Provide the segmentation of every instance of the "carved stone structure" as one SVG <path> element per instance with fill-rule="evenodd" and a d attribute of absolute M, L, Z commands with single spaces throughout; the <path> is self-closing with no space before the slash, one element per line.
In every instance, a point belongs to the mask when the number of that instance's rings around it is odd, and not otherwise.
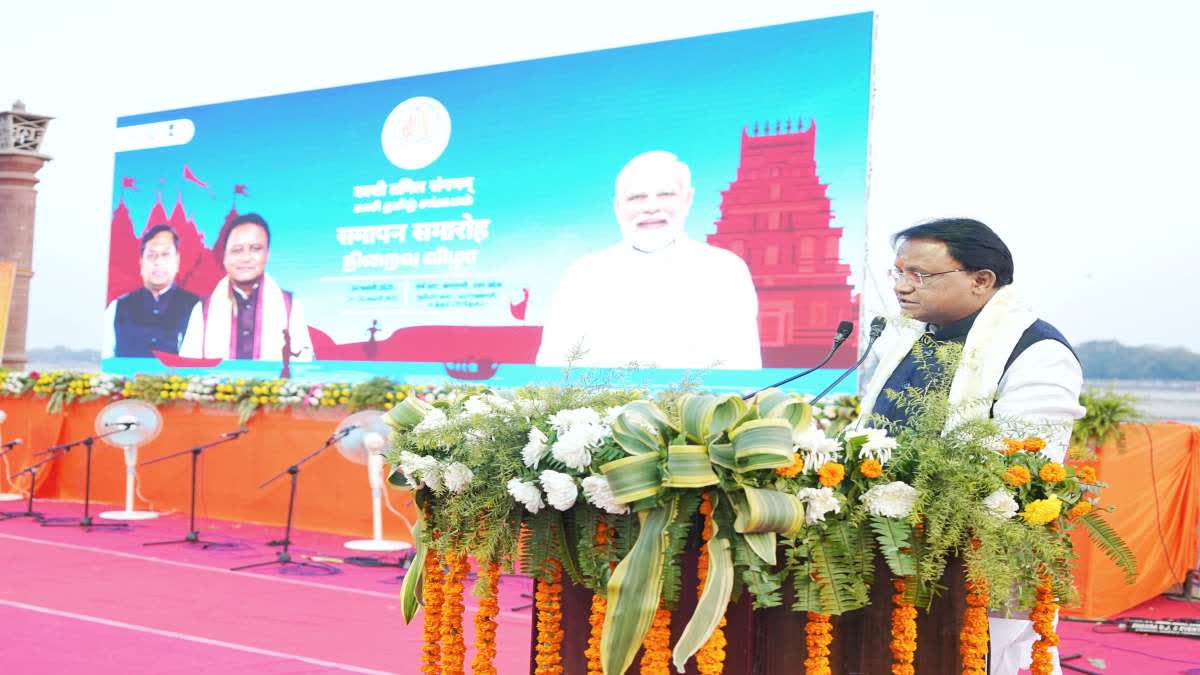
<path fill-rule="evenodd" d="M 29 286 L 33 274 L 32 261 L 35 214 L 37 173 L 50 158 L 39 151 L 50 117 L 28 113 L 23 103 L 16 101 L 10 111 L 0 112 L 0 260 L 16 262 L 16 273 L 2 358 L 0 362 L 6 367 L 19 370 L 24 369 L 27 361 L 25 350 L 28 315 Z"/>
<path fill-rule="evenodd" d="M 759 304 L 759 325 L 764 367 L 796 367 L 814 364 L 827 352 L 835 327 L 843 320 L 858 321 L 858 300 L 847 281 L 851 268 L 840 260 L 841 228 L 830 227 L 833 215 L 825 184 L 820 181 L 815 160 L 816 126 L 812 121 L 806 131 L 790 120 L 742 130 L 740 162 L 735 178 L 722 193 L 721 217 L 707 243 L 731 251 L 746 260 L 757 291 Z M 849 366 L 855 358 L 857 334 L 840 351 L 829 367 Z"/>

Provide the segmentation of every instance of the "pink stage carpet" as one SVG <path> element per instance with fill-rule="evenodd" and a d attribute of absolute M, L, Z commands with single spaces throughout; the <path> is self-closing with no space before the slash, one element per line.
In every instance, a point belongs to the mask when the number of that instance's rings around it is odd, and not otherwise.
<path fill-rule="evenodd" d="M 0 521 L 0 672 L 26 675 L 67 674 L 318 673 L 322 672 L 417 673 L 422 629 L 419 618 L 408 627 L 398 613 L 399 568 L 330 564 L 342 573 L 322 577 L 275 565 L 234 573 L 228 567 L 274 559 L 276 549 L 265 542 L 282 537 L 282 529 L 207 520 L 197 523 L 203 539 L 235 544 L 234 548 L 205 550 L 193 545 L 142 546 L 145 542 L 181 538 L 188 528 L 186 518 L 177 514 L 133 524 L 128 531 L 42 527 L 26 518 Z M 1060 624 L 1063 654 L 1083 654 L 1069 664 L 1100 673 L 1200 673 L 1200 640 L 1114 632 L 1114 626 L 1065 621 Z M 506 576 L 502 584 L 497 666 L 504 675 L 527 673 L 530 636 L 529 579 Z M 294 532 L 294 555 L 345 559 L 344 537 L 311 532 Z M 1159 618 L 1200 618 L 1200 604 L 1159 597 L 1123 614 Z M 79 517 L 80 504 L 40 502 L 38 509 L 55 516 Z M 0 503 L 1 510 L 21 510 L 17 502 Z M 467 643 L 473 641 L 473 630 L 467 621 Z M 473 616 L 474 600 L 468 599 L 468 619 Z"/>
<path fill-rule="evenodd" d="M 142 546 L 146 542 L 180 538 L 187 532 L 187 517 L 173 515 L 133 524 L 128 530 L 41 527 L 26 517 L 0 522 L 0 672 L 25 675 L 52 674 L 316 673 L 320 672 L 415 673 L 419 665 L 421 622 L 406 627 L 398 610 L 400 568 L 331 564 L 342 573 L 319 577 L 297 567 L 266 566 L 243 572 L 228 571 L 229 567 L 274 559 L 277 549 L 265 543 L 282 537 L 282 529 L 211 521 L 197 523 L 202 539 L 236 544 L 237 548 L 204 550 L 196 545 Z M 497 666 L 503 674 L 527 671 L 530 626 L 529 579 L 505 576 L 501 590 Z M 297 559 L 304 555 L 334 558 L 364 554 L 343 549 L 344 537 L 294 531 L 292 551 Z M 82 505 L 39 501 L 34 510 L 78 518 Z M 472 643 L 475 600 L 468 598 L 466 641 Z M 21 510 L 17 502 L 5 502 L 0 510 Z M 395 553 L 382 559 L 396 562 Z"/>

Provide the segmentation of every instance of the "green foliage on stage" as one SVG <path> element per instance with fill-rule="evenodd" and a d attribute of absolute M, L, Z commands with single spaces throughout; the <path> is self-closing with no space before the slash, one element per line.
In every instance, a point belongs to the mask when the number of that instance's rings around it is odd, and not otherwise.
<path fill-rule="evenodd" d="M 1120 426 L 1141 419 L 1141 414 L 1136 407 L 1136 400 L 1134 396 L 1108 391 L 1092 390 L 1084 391 L 1080 397 L 1080 404 L 1086 408 L 1085 416 L 1075 422 L 1071 440 L 1073 448 L 1085 448 L 1090 451 L 1102 445 L 1112 442 L 1123 443 L 1124 437 Z"/>

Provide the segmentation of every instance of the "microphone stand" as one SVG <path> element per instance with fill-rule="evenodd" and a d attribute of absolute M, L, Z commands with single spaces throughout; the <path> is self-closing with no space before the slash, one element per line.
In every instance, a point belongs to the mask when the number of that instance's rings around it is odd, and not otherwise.
<path fill-rule="evenodd" d="M 289 550 L 297 487 L 298 476 L 301 465 L 314 458 L 339 440 L 354 427 L 348 427 L 340 432 L 336 432 L 327 439 L 322 446 L 297 461 L 258 486 L 260 490 L 285 475 L 290 476 L 290 490 L 285 531 L 285 535 L 281 542 L 283 548 L 275 554 L 277 559 L 235 567 L 230 571 L 238 571 L 263 566 L 277 564 L 286 566 L 295 565 L 320 570 L 329 575 L 341 573 L 338 568 L 325 564 L 293 560 Z"/>
<path fill-rule="evenodd" d="M 825 396 L 851 373 L 856 371 L 860 365 L 864 362 L 870 353 L 873 346 L 882 333 L 885 325 L 884 323 L 873 323 L 870 331 L 868 343 L 862 355 L 850 368 L 846 370 L 840 375 L 828 386 L 809 402 L 809 406 L 816 406 L 823 397 Z M 881 321 L 877 317 L 876 321 Z"/>
<path fill-rule="evenodd" d="M 44 520 L 44 514 L 33 511 L 33 505 L 36 482 L 36 475 L 39 468 L 56 460 L 66 455 L 66 450 L 53 453 L 45 459 L 29 466 L 15 474 L 14 478 L 27 473 L 31 476 L 25 511 L 19 512 L 5 512 L 0 515 L 4 516 L 3 520 L 24 517 L 28 517 L 40 522 Z"/>
<path fill-rule="evenodd" d="M 71 518 L 45 518 L 41 521 L 43 526 L 52 527 L 62 527 L 77 526 L 89 529 L 93 527 L 129 528 L 127 523 L 97 523 L 90 517 L 90 486 L 93 446 L 95 441 L 127 430 L 133 426 L 132 424 L 118 423 L 125 427 L 101 434 L 89 436 L 81 440 L 70 443 L 63 446 L 57 446 L 37 454 L 51 453 L 59 449 L 63 449 L 61 456 L 66 454 L 72 447 L 82 444 L 86 450 L 85 489 L 85 496 L 83 517 L 76 523 L 68 522 Z"/>
<path fill-rule="evenodd" d="M 200 536 L 195 524 L 196 510 L 197 465 L 200 456 L 204 450 L 221 444 L 235 440 L 248 431 L 242 430 L 225 434 L 218 440 L 148 461 L 138 465 L 144 467 L 187 454 L 191 454 L 191 479 L 189 525 L 189 531 L 182 540 L 172 540 L 144 543 L 145 546 L 172 544 L 201 544 L 201 549 L 237 547 L 237 544 L 231 543 L 201 541 Z"/>
<path fill-rule="evenodd" d="M 743 396 L 743 400 L 749 400 L 759 393 L 767 389 L 780 387 L 820 369 L 829 362 L 844 343 L 849 337 L 848 332 L 844 337 L 840 335 L 836 337 L 832 348 L 825 358 L 815 366 L 777 382 L 749 393 Z"/>

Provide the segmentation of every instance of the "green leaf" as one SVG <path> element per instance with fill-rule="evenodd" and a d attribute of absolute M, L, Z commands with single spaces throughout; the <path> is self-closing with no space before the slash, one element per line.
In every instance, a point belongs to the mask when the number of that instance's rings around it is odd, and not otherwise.
<path fill-rule="evenodd" d="M 694 611 L 673 650 L 673 661 L 680 673 L 684 672 L 686 663 L 705 643 L 719 624 L 727 609 L 731 595 L 735 576 L 729 539 L 718 536 L 718 523 L 714 520 L 712 538 L 707 542 L 708 562 L 706 582 Z"/>
<path fill-rule="evenodd" d="M 605 675 L 621 675 L 630 667 L 657 612 L 662 590 L 664 561 L 669 545 L 668 527 L 675 518 L 678 498 L 670 498 L 664 506 L 641 513 L 643 520 L 638 538 L 630 552 L 615 568 L 609 582 L 607 596 L 608 606 L 601 641 L 601 659 Z"/>
<path fill-rule="evenodd" d="M 1131 584 L 1136 581 L 1137 573 L 1137 565 L 1135 556 L 1123 540 L 1099 514 L 1093 511 L 1079 518 L 1078 522 L 1083 523 L 1090 537 L 1097 545 L 1124 573 L 1126 583 Z"/>
<path fill-rule="evenodd" d="M 908 522 L 882 516 L 872 516 L 870 520 L 870 527 L 875 533 L 880 550 L 892 573 L 899 577 L 908 577 L 916 574 L 916 563 L 910 552 L 911 546 L 912 527 Z"/>
<path fill-rule="evenodd" d="M 413 527 L 412 534 L 415 547 L 414 556 L 403 578 L 400 595 L 402 613 L 405 623 L 410 623 L 416 613 L 421 601 L 421 594 L 425 562 L 427 555 L 427 548 L 421 536 L 422 522 L 418 521 Z"/>

